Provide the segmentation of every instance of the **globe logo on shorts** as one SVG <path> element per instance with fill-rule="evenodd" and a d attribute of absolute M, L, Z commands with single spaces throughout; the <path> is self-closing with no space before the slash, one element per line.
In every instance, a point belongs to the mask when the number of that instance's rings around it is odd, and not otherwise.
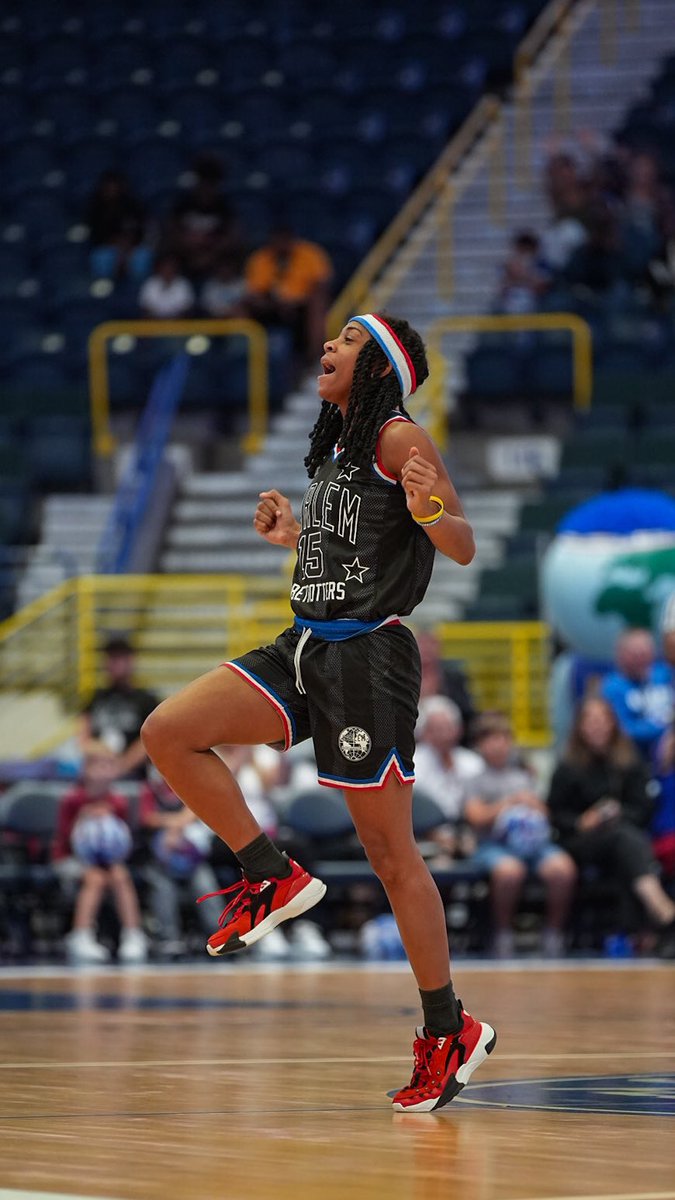
<path fill-rule="evenodd" d="M 362 760 L 369 754 L 372 743 L 370 736 L 365 730 L 359 727 L 346 727 L 339 735 L 338 742 L 339 748 L 343 756 L 350 761 L 354 762 Z"/>

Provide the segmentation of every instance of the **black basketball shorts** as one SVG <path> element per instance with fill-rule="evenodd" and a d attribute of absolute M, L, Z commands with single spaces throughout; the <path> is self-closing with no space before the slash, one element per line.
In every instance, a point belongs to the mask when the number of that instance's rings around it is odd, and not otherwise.
<path fill-rule="evenodd" d="M 419 651 L 413 633 L 402 624 L 389 624 L 370 632 L 339 641 L 325 641 L 312 634 L 297 651 L 301 635 L 294 627 L 287 629 L 271 644 L 254 650 L 224 665 L 246 680 L 267 699 L 281 717 L 285 734 L 283 750 L 312 737 L 320 783 L 331 787 L 372 788 L 382 787 L 393 770 L 401 783 L 414 781 L 414 736 L 421 679 Z"/>

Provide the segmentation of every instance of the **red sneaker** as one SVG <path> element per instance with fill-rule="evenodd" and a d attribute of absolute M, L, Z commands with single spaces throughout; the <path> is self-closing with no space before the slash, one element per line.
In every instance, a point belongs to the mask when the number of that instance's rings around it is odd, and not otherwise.
<path fill-rule="evenodd" d="M 291 875 L 283 879 L 271 877 L 260 882 L 249 882 L 244 876 L 241 881 L 225 889 L 200 897 L 198 902 L 212 896 L 234 894 L 219 918 L 219 929 L 207 941 L 206 949 L 210 955 L 217 956 L 244 949 L 258 941 L 282 922 L 300 915 L 320 901 L 326 892 L 326 884 L 312 876 L 290 858 Z"/>
<path fill-rule="evenodd" d="M 423 1026 L 419 1026 L 413 1048 L 414 1056 L 414 1068 L 410 1083 L 392 1096 L 395 1111 L 412 1112 L 428 1112 L 446 1105 L 462 1090 L 477 1067 L 484 1062 L 496 1045 L 496 1033 L 488 1024 L 477 1021 L 462 1009 L 462 1028 L 456 1033 L 441 1037 L 431 1036 Z"/>

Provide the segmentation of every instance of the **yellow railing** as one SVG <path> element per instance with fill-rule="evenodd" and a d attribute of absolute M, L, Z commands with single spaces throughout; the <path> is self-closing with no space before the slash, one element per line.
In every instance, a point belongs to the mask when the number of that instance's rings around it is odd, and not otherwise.
<path fill-rule="evenodd" d="M 89 338 L 89 379 L 92 431 L 94 453 L 100 459 L 107 459 L 115 447 L 110 428 L 110 395 L 107 356 L 108 343 L 115 338 L 127 336 L 131 338 L 177 338 L 242 336 L 247 339 L 248 353 L 249 403 L 249 428 L 245 448 L 254 452 L 259 446 L 267 428 L 268 412 L 268 339 L 264 328 L 257 322 L 244 318 L 229 319 L 139 320 L 105 322 L 94 329 Z"/>
<path fill-rule="evenodd" d="M 64 716 L 78 712 L 96 687 L 104 682 L 101 647 L 110 635 L 127 635 L 137 653 L 137 682 L 161 695 L 169 694 L 224 660 L 271 641 L 291 621 L 287 578 L 281 573 L 273 578 L 250 576 L 95 576 L 69 580 L 0 625 L 0 677 L 3 688 L 15 693 L 50 693 L 58 697 Z M 444 655 L 464 663 L 479 708 L 500 708 L 511 715 L 518 737 L 526 745 L 541 745 L 548 740 L 546 685 L 549 662 L 549 633 L 543 623 L 502 623 L 441 624 L 438 629 Z"/>
<path fill-rule="evenodd" d="M 421 392 L 426 404 L 428 415 L 425 423 L 443 449 L 446 439 L 447 429 L 448 365 L 449 357 L 442 349 L 443 335 L 464 332 L 486 332 L 569 331 L 572 341 L 573 383 L 573 402 L 578 410 L 585 411 L 590 407 L 592 392 L 592 332 L 587 322 L 574 313 L 535 313 L 524 315 L 464 315 L 444 317 L 433 322 L 426 335 L 430 368 L 430 376 Z"/>
<path fill-rule="evenodd" d="M 548 714 L 548 684 L 551 658 L 550 631 L 546 623 L 532 622 L 451 623 L 439 625 L 435 631 L 439 639 L 443 657 L 460 661 L 467 673 L 475 706 L 480 710 L 499 710 L 509 715 L 518 744 L 534 747 L 547 745 L 550 741 Z"/>

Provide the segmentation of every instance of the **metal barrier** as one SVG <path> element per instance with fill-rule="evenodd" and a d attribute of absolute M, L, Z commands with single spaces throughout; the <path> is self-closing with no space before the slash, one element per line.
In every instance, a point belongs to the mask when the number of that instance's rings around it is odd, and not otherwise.
<path fill-rule="evenodd" d="M 549 627 L 541 622 L 478 622 L 472 623 L 441 624 L 435 630 L 440 642 L 443 657 L 459 661 L 466 670 L 475 704 L 480 711 L 496 710 L 506 713 L 510 718 L 517 742 L 523 746 L 540 747 L 550 744 L 550 732 L 548 716 L 548 685 L 551 651 Z"/>
<path fill-rule="evenodd" d="M 105 322 L 94 329 L 89 338 L 89 379 L 92 431 L 94 453 L 100 459 L 107 459 L 115 447 L 110 428 L 110 395 L 107 365 L 107 346 L 112 339 L 127 336 L 131 338 L 176 338 L 244 336 L 247 340 L 249 379 L 249 429 L 244 447 L 252 453 L 259 448 L 267 428 L 269 403 L 268 398 L 268 339 L 265 329 L 257 322 L 244 318 L 231 319 L 137 320 Z"/>
<path fill-rule="evenodd" d="M 66 713 L 78 712 L 96 688 L 104 683 L 101 646 L 113 633 L 126 635 L 137 650 L 137 683 L 166 696 L 202 673 L 254 646 L 270 642 L 291 620 L 287 579 L 281 574 L 272 578 L 249 576 L 92 576 L 69 580 L 0 625 L 0 678 L 4 689 L 15 692 L 51 692 L 58 696 Z M 548 740 L 546 685 L 549 663 L 549 631 L 543 623 L 487 623 L 443 624 L 437 628 L 444 656 L 460 660 L 467 671 L 478 707 L 502 709 L 510 715 L 518 738 L 524 745 L 544 745 Z"/>

